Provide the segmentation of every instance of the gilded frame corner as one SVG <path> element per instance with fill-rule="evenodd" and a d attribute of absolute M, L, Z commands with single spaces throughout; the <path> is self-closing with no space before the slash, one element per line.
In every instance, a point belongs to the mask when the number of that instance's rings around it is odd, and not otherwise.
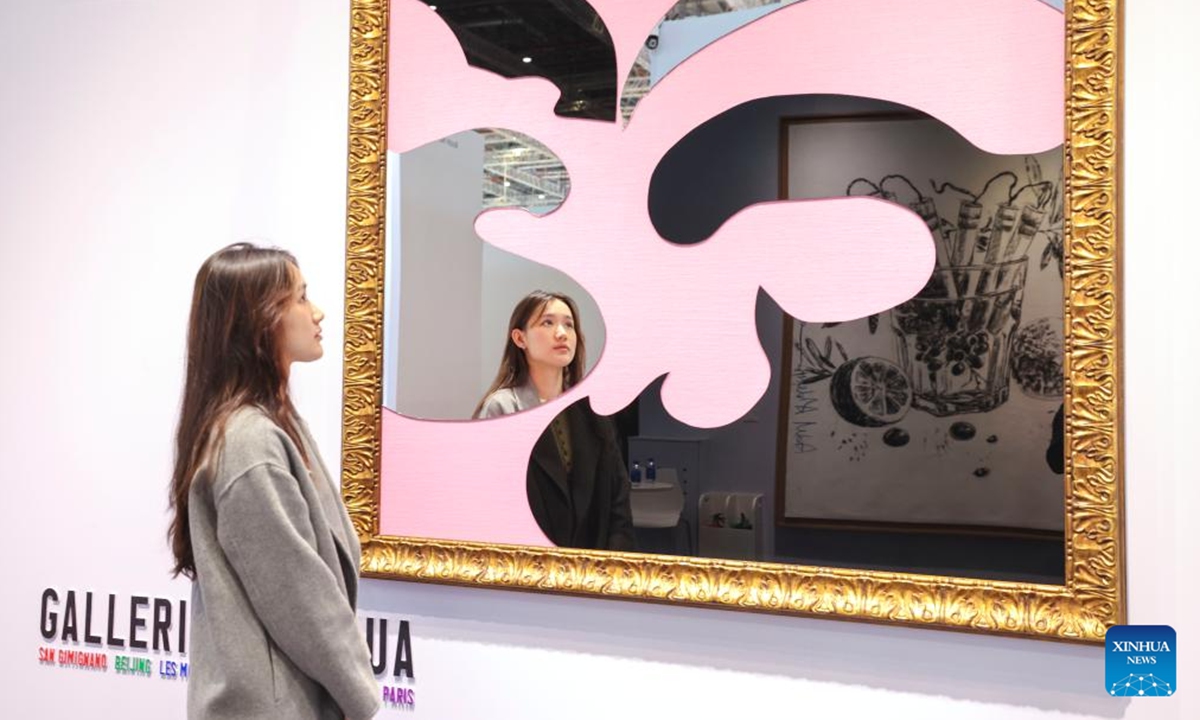
<path fill-rule="evenodd" d="M 1102 642 L 1108 626 L 1125 622 L 1123 487 L 1120 416 L 1121 383 L 1118 261 L 1121 93 L 1120 0 L 1066 0 L 1066 108 L 1064 253 L 1066 584 L 1061 586 L 869 571 L 406 538 L 379 535 L 378 524 L 387 89 L 388 0 L 351 0 L 342 474 L 343 494 L 363 546 L 362 572 L 375 577 L 658 601 L 1094 643 Z"/>

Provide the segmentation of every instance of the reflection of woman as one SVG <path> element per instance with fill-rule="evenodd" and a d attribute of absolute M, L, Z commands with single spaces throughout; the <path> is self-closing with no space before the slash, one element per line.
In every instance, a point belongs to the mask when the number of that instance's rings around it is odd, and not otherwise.
<path fill-rule="evenodd" d="M 596 415 L 584 399 L 561 412 L 537 441 L 527 471 L 527 494 L 533 515 L 548 538 L 558 546 L 621 550 L 632 550 L 633 538 L 629 500 L 629 482 L 610 422 Z M 490 418 L 530 409 L 557 397 L 581 379 L 585 368 L 585 341 L 576 324 L 579 314 L 574 301 L 564 294 L 534 291 L 519 302 L 513 311 L 499 373 L 475 412 L 476 418 Z"/>
<path fill-rule="evenodd" d="M 284 718 L 358 720 L 374 716 L 380 704 L 366 644 L 354 615 L 360 547 L 344 506 L 309 433 L 289 398 L 288 379 L 291 363 L 314 361 L 323 355 L 319 324 L 324 314 L 308 300 L 305 283 L 291 255 L 281 251 L 237 243 L 206 259 L 196 277 L 188 333 L 188 357 L 171 492 L 173 514 L 169 534 L 177 573 L 193 578 L 188 718 L 201 719 Z"/>

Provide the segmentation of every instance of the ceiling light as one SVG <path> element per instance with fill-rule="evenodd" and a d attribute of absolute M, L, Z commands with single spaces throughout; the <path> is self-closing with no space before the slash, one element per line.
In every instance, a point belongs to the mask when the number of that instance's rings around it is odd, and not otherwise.
<path fill-rule="evenodd" d="M 508 186 L 509 188 L 511 184 L 510 181 L 506 180 L 503 182 L 503 186 L 507 188 Z"/>
<path fill-rule="evenodd" d="M 434 11 L 437 11 L 438 8 L 437 5 L 429 5 L 429 8 Z"/>
<path fill-rule="evenodd" d="M 532 62 L 532 58 L 528 56 L 526 56 L 522 58 L 522 62 L 528 64 Z"/>
<path fill-rule="evenodd" d="M 539 199 L 546 199 L 546 194 L 544 193 L 539 193 L 538 196 Z"/>

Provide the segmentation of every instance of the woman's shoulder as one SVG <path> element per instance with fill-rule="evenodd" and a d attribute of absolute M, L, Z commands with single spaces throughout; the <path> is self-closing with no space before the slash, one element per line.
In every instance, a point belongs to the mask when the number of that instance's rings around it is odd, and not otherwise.
<path fill-rule="evenodd" d="M 515 388 L 501 388 L 488 395 L 484 400 L 476 417 L 482 419 L 497 417 L 514 413 L 520 410 L 520 401 Z"/>
<path fill-rule="evenodd" d="M 476 418 L 488 418 L 506 415 L 533 408 L 539 405 L 537 390 L 531 385 L 527 385 L 504 388 L 495 391 L 489 395 L 485 399 Z"/>
<path fill-rule="evenodd" d="M 286 433 L 267 412 L 256 406 L 245 406 L 232 412 L 226 421 L 221 440 L 222 465 L 224 470 L 235 475 L 257 464 L 271 463 L 289 468 L 292 442 Z"/>
<path fill-rule="evenodd" d="M 237 438 L 270 435 L 281 430 L 278 425 L 265 410 L 256 405 L 246 405 L 231 412 L 225 422 L 223 435 L 226 441 Z"/>

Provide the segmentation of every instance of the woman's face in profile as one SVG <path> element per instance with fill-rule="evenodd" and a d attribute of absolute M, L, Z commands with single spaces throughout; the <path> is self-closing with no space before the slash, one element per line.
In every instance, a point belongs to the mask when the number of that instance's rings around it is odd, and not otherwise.
<path fill-rule="evenodd" d="M 292 271 L 293 283 L 292 292 L 281 321 L 280 338 L 285 364 L 289 365 L 293 362 L 309 362 L 318 359 L 323 355 L 320 324 L 325 314 L 308 298 L 306 282 L 299 269 L 293 267 Z"/>
<path fill-rule="evenodd" d="M 552 299 L 528 322 L 524 331 L 513 330 L 513 338 L 519 347 L 523 347 L 527 358 L 531 366 L 537 364 L 560 368 L 565 368 L 573 361 L 576 351 L 577 339 L 574 316 L 566 303 L 557 299 Z"/>

